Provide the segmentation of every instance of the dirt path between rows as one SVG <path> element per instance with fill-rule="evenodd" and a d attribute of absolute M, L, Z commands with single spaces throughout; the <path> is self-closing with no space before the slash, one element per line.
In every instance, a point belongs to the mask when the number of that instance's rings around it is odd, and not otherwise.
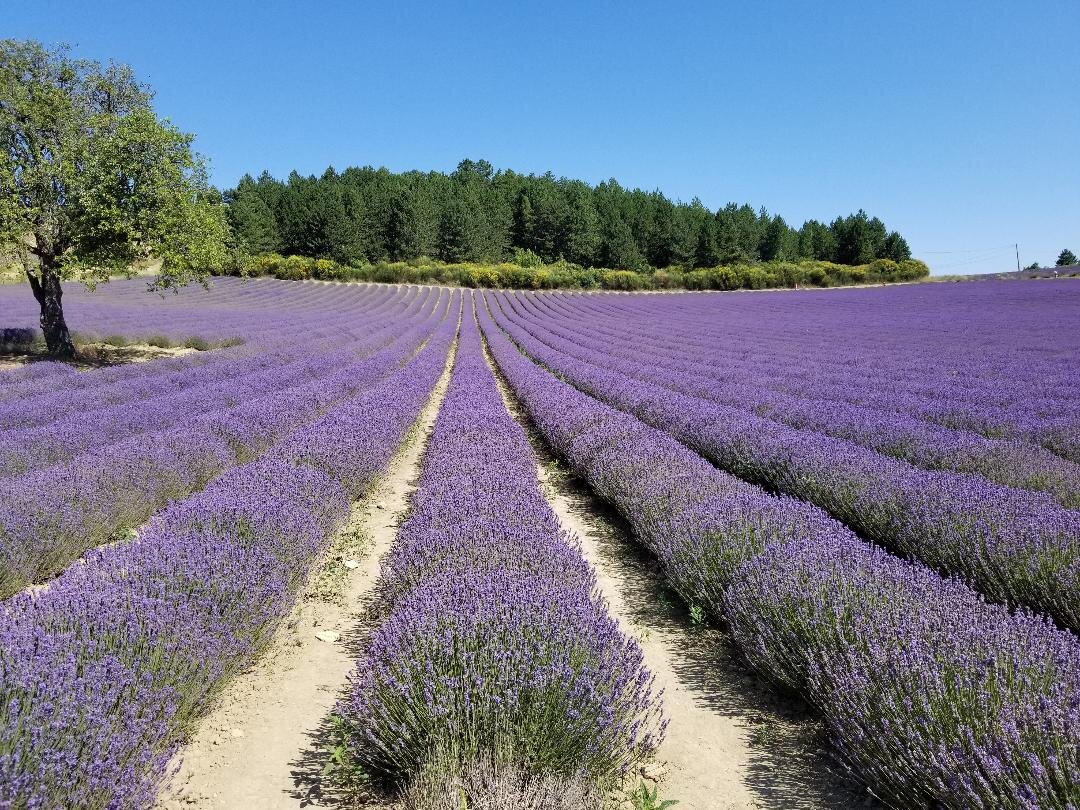
<path fill-rule="evenodd" d="M 665 587 L 653 561 L 633 542 L 628 526 L 554 458 L 497 373 L 507 407 L 527 431 L 538 459 L 538 475 L 544 494 L 563 527 L 579 537 L 584 556 L 596 570 L 599 589 L 624 631 L 638 639 L 649 667 L 664 692 L 664 706 L 671 723 L 655 760 L 639 776 L 658 785 L 660 797 L 678 800 L 677 810 L 741 810 L 755 808 L 816 810 L 878 806 L 858 784 L 835 772 L 818 735 L 819 729 L 800 702 L 779 697 L 742 663 L 732 643 L 718 629 L 694 625 L 679 598 Z"/>
<path fill-rule="evenodd" d="M 162 347 L 145 344 L 129 344 L 122 346 L 96 343 L 92 344 L 80 344 L 76 350 L 76 357 L 68 362 L 73 367 L 81 371 L 131 363 L 141 363 L 162 359 L 182 356 L 196 352 L 197 349 L 186 347 Z M 16 369 L 32 363 L 50 360 L 48 356 L 38 352 L 12 351 L 0 351 L 0 371 Z"/>
<path fill-rule="evenodd" d="M 313 575 L 303 598 L 254 667 L 228 683 L 215 709 L 201 721 L 198 731 L 183 750 L 180 768 L 158 799 L 158 807 L 168 810 L 199 808 L 241 808 L 266 809 L 335 806 L 339 798 L 322 784 L 321 773 L 324 760 L 318 745 L 327 715 L 343 691 L 356 660 L 352 641 L 363 626 L 379 571 L 379 561 L 394 540 L 419 475 L 421 457 L 446 392 L 453 355 L 451 351 L 445 372 L 402 448 L 372 495 L 354 504 L 348 520 L 336 536 L 327 560 Z"/>

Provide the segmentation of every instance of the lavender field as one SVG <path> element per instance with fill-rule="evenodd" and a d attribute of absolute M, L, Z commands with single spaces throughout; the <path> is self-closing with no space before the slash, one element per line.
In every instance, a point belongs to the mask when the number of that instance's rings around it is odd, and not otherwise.
<path fill-rule="evenodd" d="M 134 280 L 66 291 L 67 318 L 83 339 L 199 346 L 183 356 L 90 369 L 40 360 L 0 372 L 0 808 L 303 807 L 647 809 L 801 807 L 1080 809 L 1080 281 L 1062 280 L 910 285 L 862 289 L 660 294 L 502 291 L 222 278 L 162 299 Z M 38 308 L 21 285 L 0 286 L 0 330 L 34 330 Z"/>

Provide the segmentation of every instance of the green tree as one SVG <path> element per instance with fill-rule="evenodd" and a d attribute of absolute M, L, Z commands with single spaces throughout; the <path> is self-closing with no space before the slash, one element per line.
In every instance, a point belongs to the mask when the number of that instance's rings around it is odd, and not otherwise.
<path fill-rule="evenodd" d="M 686 208 L 680 209 L 662 195 L 657 193 L 651 198 L 652 220 L 647 256 L 650 264 L 655 267 L 666 267 L 677 265 L 688 267 L 692 266 L 696 247 L 697 235 L 691 228 L 689 218 L 683 212 Z"/>
<path fill-rule="evenodd" d="M 603 266 L 615 269 L 644 269 L 645 261 L 626 223 L 619 221 L 614 223 L 609 229 L 602 247 Z"/>
<path fill-rule="evenodd" d="M 665 266 L 706 267 L 799 257 L 851 263 L 886 258 L 902 263 L 911 253 L 903 238 L 863 212 L 836 220 L 831 227 L 810 219 L 798 232 L 763 209 L 731 204 L 714 213 L 695 198 L 689 204 L 673 202 L 658 191 L 627 190 L 611 179 L 596 186 L 550 174 L 524 176 L 508 169 L 496 172 L 486 160 L 463 160 L 452 173 L 414 171 L 398 174 L 369 166 L 304 178 L 294 174 L 283 183 L 263 174 L 252 184 L 246 178 L 228 200 L 240 209 L 233 218 L 241 243 L 252 245 L 273 235 L 263 218 L 271 211 L 280 234 L 280 252 L 352 260 L 410 259 L 431 254 L 449 261 L 501 261 L 523 250 L 548 262 L 561 258 L 582 266 L 640 270 Z M 266 207 L 244 198 L 250 186 Z M 845 258 L 839 257 L 838 234 L 844 238 Z"/>
<path fill-rule="evenodd" d="M 566 221 L 563 226 L 563 236 L 560 246 L 560 254 L 569 261 L 587 267 L 595 264 L 601 241 L 601 233 L 599 217 L 591 190 L 586 183 L 578 181 L 564 182 L 564 191 L 567 201 Z"/>
<path fill-rule="evenodd" d="M 453 196 L 443 208 L 438 231 L 437 256 L 441 261 L 452 263 L 467 261 L 475 254 L 477 240 L 473 225 L 475 221 L 474 217 L 463 200 Z"/>
<path fill-rule="evenodd" d="M 799 232 L 799 257 L 823 261 L 834 261 L 836 250 L 836 236 L 830 228 L 817 220 L 812 219 L 805 222 Z"/>
<path fill-rule="evenodd" d="M 745 204 L 741 206 L 731 203 L 716 212 L 717 227 L 716 232 L 716 242 L 721 264 L 734 264 L 756 260 L 758 256 L 758 247 L 760 243 L 761 223 L 759 216 L 750 205 Z M 764 217 L 766 212 L 762 211 L 760 216 Z"/>
<path fill-rule="evenodd" d="M 538 178 L 532 176 L 526 180 L 519 197 L 514 226 L 514 244 L 537 254 L 550 263 L 558 258 L 566 241 L 565 229 L 570 217 L 569 205 L 550 173 Z"/>
<path fill-rule="evenodd" d="M 877 217 L 871 218 L 861 208 L 856 214 L 843 218 L 837 218 L 830 226 L 836 240 L 836 261 L 845 264 L 855 265 L 866 264 L 881 256 L 887 235 L 884 225 Z"/>
<path fill-rule="evenodd" d="M 405 261 L 417 258 L 422 254 L 424 247 L 423 223 L 417 198 L 407 189 L 402 187 L 391 199 L 387 210 L 385 232 L 386 251 L 390 259 L 396 261 Z"/>
<path fill-rule="evenodd" d="M 1075 254 L 1071 250 L 1067 249 L 1062 250 L 1056 261 L 1056 266 L 1060 267 L 1065 266 L 1069 266 L 1077 264 L 1078 260 Z"/>
<path fill-rule="evenodd" d="M 224 207 L 208 183 L 204 162 L 192 149 L 193 138 L 157 117 L 151 107 L 152 91 L 135 80 L 130 67 L 73 58 L 66 46 L 50 50 L 33 41 L 1 40 L 0 45 L 0 248 L 21 260 L 40 310 L 40 322 L 50 354 L 69 357 L 75 352 L 62 307 L 62 280 L 76 278 L 90 285 L 107 280 L 112 273 L 133 274 L 135 261 L 160 257 L 161 271 L 153 285 L 162 291 L 201 279 L 225 262 L 228 233 Z"/>
<path fill-rule="evenodd" d="M 798 238 L 796 232 L 792 231 L 781 216 L 768 218 L 764 226 L 759 251 L 760 256 L 763 261 L 787 261 L 795 258 L 798 250 Z"/>
<path fill-rule="evenodd" d="M 877 258 L 882 258 L 889 259 L 898 263 L 911 258 L 911 251 L 906 239 L 897 232 L 894 231 L 889 233 L 884 240 L 881 249 Z"/>
<path fill-rule="evenodd" d="M 708 267 L 714 267 L 720 264 L 720 255 L 717 240 L 717 220 L 710 216 L 699 222 L 694 261 L 695 266 L 699 268 Z"/>
<path fill-rule="evenodd" d="M 276 252 L 281 251 L 281 237 L 276 217 L 255 182 L 248 174 L 241 180 L 237 188 L 227 195 L 229 223 L 238 246 L 244 254 L 253 255 Z"/>

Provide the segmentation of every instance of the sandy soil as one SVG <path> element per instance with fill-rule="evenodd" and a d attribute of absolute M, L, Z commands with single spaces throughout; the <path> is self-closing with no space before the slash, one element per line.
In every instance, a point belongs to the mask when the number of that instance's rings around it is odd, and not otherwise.
<path fill-rule="evenodd" d="M 356 660 L 358 639 L 363 633 L 381 557 L 390 546 L 407 509 L 420 468 L 420 460 L 447 387 L 450 364 L 406 442 L 372 496 L 355 504 L 347 523 L 336 535 L 328 560 L 312 578 L 306 594 L 254 667 L 227 685 L 214 711 L 204 718 L 196 734 L 182 752 L 180 768 L 159 799 L 160 808 L 285 808 L 335 806 L 342 801 L 321 778 L 326 758 L 320 742 L 326 731 L 326 717 L 345 687 Z"/>
<path fill-rule="evenodd" d="M 158 347 L 147 344 L 135 344 L 119 347 L 103 344 L 85 344 L 77 347 L 77 357 L 70 364 L 80 370 L 130 363 L 146 362 L 168 357 L 174 357 L 192 353 L 197 349 L 185 347 Z M 46 356 L 34 353 L 0 353 L 0 370 L 17 368 L 33 362 L 48 360 Z"/>
<path fill-rule="evenodd" d="M 678 598 L 665 588 L 652 560 L 633 542 L 625 524 L 554 460 L 510 398 L 510 411 L 525 425 L 537 454 L 540 485 L 563 525 L 580 537 L 585 556 L 597 570 L 600 590 L 625 631 L 637 638 L 664 694 L 670 729 L 656 759 L 633 778 L 659 784 L 661 798 L 678 799 L 680 810 L 741 810 L 745 808 L 849 808 L 876 805 L 861 788 L 833 770 L 816 725 L 801 702 L 776 695 L 741 661 L 733 645 L 718 629 L 695 626 Z M 341 806 L 355 801 L 337 794 L 324 778 L 326 717 L 345 686 L 369 622 L 369 606 L 380 557 L 392 543 L 419 474 L 421 456 L 445 392 L 446 373 L 409 439 L 375 495 L 356 504 L 347 525 L 339 532 L 328 559 L 312 579 L 306 595 L 254 668 L 229 684 L 184 751 L 176 775 L 158 800 L 160 808 L 281 808 Z M 371 801 L 362 807 L 387 807 Z"/>
<path fill-rule="evenodd" d="M 680 810 L 741 810 L 745 808 L 850 808 L 877 805 L 861 787 L 835 771 L 823 748 L 818 727 L 800 701 L 775 695 L 740 659 L 736 649 L 719 629 L 694 625 L 679 597 L 665 588 L 652 560 L 632 540 L 628 526 L 592 494 L 585 483 L 558 464 L 500 380 L 500 386 L 512 414 L 526 427 L 538 458 L 538 476 L 548 501 L 564 527 L 579 537 L 585 558 L 596 568 L 600 591 L 625 632 L 636 637 L 663 693 L 669 728 L 655 760 L 637 778 L 658 784 L 660 797 L 678 800 Z"/>

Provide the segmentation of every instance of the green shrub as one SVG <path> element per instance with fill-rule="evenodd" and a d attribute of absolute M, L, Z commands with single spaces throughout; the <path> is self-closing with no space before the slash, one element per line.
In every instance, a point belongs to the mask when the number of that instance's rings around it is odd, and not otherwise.
<path fill-rule="evenodd" d="M 635 291 L 647 288 L 648 284 L 646 279 L 642 274 L 628 270 L 608 270 L 602 272 L 600 283 L 604 289 L 613 290 Z"/>
<path fill-rule="evenodd" d="M 281 268 L 285 261 L 284 257 L 276 253 L 270 253 L 258 256 L 249 260 L 247 264 L 247 274 L 253 277 L 270 276 L 277 276 Z"/>
<path fill-rule="evenodd" d="M 332 260 L 267 254 L 244 259 L 242 275 L 271 276 L 286 279 L 306 279 L 362 281 L 396 284 L 442 284 L 481 288 L 542 289 L 602 289 L 630 291 L 656 289 L 722 290 L 757 289 L 803 285 L 826 286 L 872 282 L 912 281 L 927 277 L 930 270 L 919 260 L 908 260 L 898 263 L 883 258 L 868 265 L 853 266 L 812 260 L 747 263 L 688 270 L 676 265 L 646 272 L 583 267 L 561 260 L 545 265 L 535 253 L 518 249 L 513 262 L 447 264 L 424 257 L 396 262 L 384 261 L 343 265 Z"/>
<path fill-rule="evenodd" d="M 514 250 L 512 263 L 524 268 L 535 268 L 544 266 L 543 259 L 537 254 L 530 250 L 518 248 Z"/>
<path fill-rule="evenodd" d="M 896 280 L 901 281 L 913 281 L 928 277 L 930 273 L 930 269 L 925 263 L 920 260 L 914 259 L 907 259 L 899 262 Z"/>
<path fill-rule="evenodd" d="M 321 280 L 336 280 L 342 278 L 344 269 L 333 260 L 323 258 L 317 259 L 311 264 L 310 273 L 313 278 Z"/>
<path fill-rule="evenodd" d="M 899 264 L 891 259 L 883 258 L 874 261 L 864 267 L 864 275 L 874 281 L 895 281 L 899 273 Z"/>
<path fill-rule="evenodd" d="M 683 287 L 683 272 L 677 268 L 658 269 L 652 276 L 652 287 L 655 289 L 673 289 Z"/>
<path fill-rule="evenodd" d="M 277 269 L 276 276 L 281 279 L 290 280 L 303 280 L 309 278 L 313 260 L 301 256 L 291 255 L 284 260 Z"/>
<path fill-rule="evenodd" d="M 462 282 L 464 286 L 475 288 L 497 288 L 501 286 L 501 278 L 497 269 L 493 267 L 475 266 L 470 266 L 464 271 Z"/>
<path fill-rule="evenodd" d="M 773 285 L 769 284 L 770 277 L 762 267 L 750 265 L 742 265 L 735 268 L 741 282 L 740 287 L 748 289 L 763 289 Z"/>

